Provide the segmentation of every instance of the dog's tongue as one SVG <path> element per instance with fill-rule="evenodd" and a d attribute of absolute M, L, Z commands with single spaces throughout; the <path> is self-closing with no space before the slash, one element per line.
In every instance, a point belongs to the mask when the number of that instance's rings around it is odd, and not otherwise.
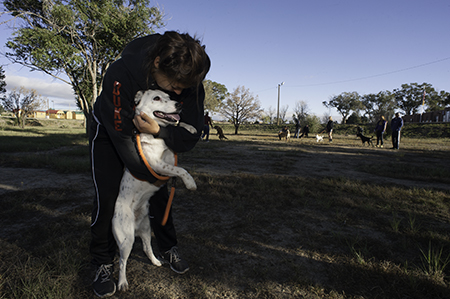
<path fill-rule="evenodd" d="M 175 113 L 164 113 L 159 111 L 155 111 L 154 114 L 156 117 L 167 120 L 168 121 L 174 122 L 178 122 L 180 119 L 180 118 L 179 114 Z"/>
<path fill-rule="evenodd" d="M 179 114 L 173 113 L 175 114 L 165 114 L 166 118 L 173 120 L 175 122 L 176 122 L 180 121 L 180 117 Z"/>

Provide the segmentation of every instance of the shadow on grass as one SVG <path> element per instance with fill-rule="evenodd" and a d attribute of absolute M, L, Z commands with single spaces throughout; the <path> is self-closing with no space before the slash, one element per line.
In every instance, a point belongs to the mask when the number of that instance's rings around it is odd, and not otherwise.
<path fill-rule="evenodd" d="M 176 275 L 168 267 L 158 268 L 153 266 L 143 254 L 140 240 L 136 242 L 128 266 L 129 292 L 119 292 L 121 298 L 224 298 L 357 298 L 448 298 L 448 281 L 436 281 L 422 274 L 418 267 L 420 261 L 418 244 L 427 243 L 430 238 L 448 249 L 450 242 L 445 235 L 449 228 L 447 211 L 444 216 L 435 215 L 434 207 L 423 201 L 401 205 L 409 197 L 399 198 L 388 207 L 389 202 L 377 193 L 363 197 L 364 191 L 360 183 L 334 179 L 312 180 L 247 175 L 233 176 L 197 175 L 198 191 L 193 193 L 180 188 L 173 206 L 178 230 L 180 253 L 189 261 L 191 270 L 185 275 Z M 56 297 L 61 298 L 91 298 L 88 244 L 90 238 L 89 225 L 91 198 L 79 197 L 76 190 L 55 188 L 12 192 L 3 195 L 0 201 L 2 280 L 1 292 L 8 298 Z M 405 225 L 398 233 L 391 232 L 388 221 L 393 209 L 402 217 L 414 210 L 423 229 L 418 233 L 410 233 Z M 360 252 L 359 258 L 355 258 L 354 252 Z M 448 200 L 448 194 L 440 200 Z"/>

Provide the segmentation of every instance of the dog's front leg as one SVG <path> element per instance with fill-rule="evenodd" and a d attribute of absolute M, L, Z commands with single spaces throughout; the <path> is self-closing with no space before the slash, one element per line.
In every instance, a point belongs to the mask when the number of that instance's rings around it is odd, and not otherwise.
<path fill-rule="evenodd" d="M 183 168 L 168 164 L 163 161 L 159 160 L 161 161 L 156 161 L 155 160 L 153 164 L 151 164 L 153 168 L 156 172 L 166 176 L 174 177 L 178 177 L 182 179 L 187 189 L 192 190 L 196 190 L 197 187 L 195 182 L 191 175 L 184 169 Z"/>
<path fill-rule="evenodd" d="M 151 142 L 152 147 L 147 151 L 147 147 L 144 148 L 144 152 L 147 159 L 150 165 L 156 173 L 166 176 L 175 177 L 180 177 L 183 181 L 187 189 L 192 190 L 196 190 L 196 185 L 194 180 L 190 174 L 184 169 L 180 167 L 174 166 L 175 159 L 174 154 L 171 150 L 167 148 L 163 140 L 156 139 Z"/>

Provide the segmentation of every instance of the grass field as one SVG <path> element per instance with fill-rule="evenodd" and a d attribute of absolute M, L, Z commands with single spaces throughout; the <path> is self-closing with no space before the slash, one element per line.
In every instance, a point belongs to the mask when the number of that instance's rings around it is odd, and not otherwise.
<path fill-rule="evenodd" d="M 127 270 L 129 292 L 117 292 L 113 298 L 415 298 L 450 298 L 450 138 L 402 138 L 400 151 L 363 146 L 351 133 L 335 134 L 332 144 L 327 141 L 318 144 L 314 138 L 279 141 L 275 131 L 243 128 L 239 135 L 232 135 L 232 127 L 227 127 L 225 133 L 229 139 L 222 142 L 212 135 L 209 142 L 200 142 L 194 150 L 180 155 L 179 164 L 189 170 L 198 184 L 198 191 L 187 191 L 179 181 L 173 207 L 181 254 L 190 263 L 190 271 L 181 277 L 166 267 L 159 268 L 152 265 L 144 255 L 140 240 L 136 240 Z M 21 130 L 0 122 L 0 298 L 92 298 L 89 247 L 90 234 L 89 229 L 93 188 L 90 182 L 88 148 L 84 130 L 79 122 L 48 122 Z"/>

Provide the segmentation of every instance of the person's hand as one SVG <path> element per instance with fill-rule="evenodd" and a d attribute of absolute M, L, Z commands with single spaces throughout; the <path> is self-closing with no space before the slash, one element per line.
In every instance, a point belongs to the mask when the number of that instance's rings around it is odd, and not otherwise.
<path fill-rule="evenodd" d="M 140 115 L 134 116 L 136 117 L 132 120 L 137 129 L 142 133 L 146 133 L 151 134 L 156 136 L 158 135 L 160 131 L 160 127 L 157 122 L 153 119 L 151 118 L 143 112 L 141 112 Z"/>

